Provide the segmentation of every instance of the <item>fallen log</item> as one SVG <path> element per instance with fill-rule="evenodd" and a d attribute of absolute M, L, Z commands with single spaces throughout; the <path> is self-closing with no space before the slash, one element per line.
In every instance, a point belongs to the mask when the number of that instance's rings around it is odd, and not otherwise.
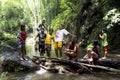
<path fill-rule="evenodd" d="M 95 62 L 95 65 L 98 65 L 112 68 L 119 69 L 120 69 L 120 59 L 113 59 L 107 58 L 109 59 L 100 59 Z M 78 62 L 84 63 L 88 63 L 90 62 L 86 59 L 78 59 Z"/>
<path fill-rule="evenodd" d="M 97 65 L 85 64 L 89 62 L 87 61 L 88 62 L 84 61 L 84 63 L 82 63 L 79 61 L 77 62 L 69 60 L 66 60 L 54 58 L 50 58 L 51 62 L 61 64 L 62 65 L 66 65 L 71 69 L 76 72 L 81 71 L 82 72 L 86 72 L 82 70 L 85 70 L 90 73 L 92 73 L 91 69 L 92 67 L 92 70 L 96 71 L 97 70 L 101 71 L 102 70 L 107 71 L 120 73 L 120 70 L 119 69 L 106 66 Z M 39 57 L 35 56 L 34 55 L 33 60 L 36 64 L 36 61 L 38 61 L 37 65 L 38 64 L 44 64 L 46 62 L 48 58 L 43 57 Z"/>
<path fill-rule="evenodd" d="M 120 70 L 113 68 L 102 66 L 98 65 L 94 65 L 82 63 L 77 63 L 91 68 L 94 68 L 99 69 L 107 71 L 120 73 Z"/>
<path fill-rule="evenodd" d="M 65 66 L 65 70 L 66 70 L 70 72 L 77 73 L 94 73 L 90 70 L 86 67 L 87 66 L 81 65 L 73 61 L 60 59 L 54 58 L 49 58 L 50 61 L 55 67 L 54 68 L 57 66 L 57 67 L 60 66 Z M 45 66 L 45 64 L 48 60 L 48 58 L 42 57 L 40 57 L 34 56 L 32 60 L 36 63 L 36 64 Z"/>

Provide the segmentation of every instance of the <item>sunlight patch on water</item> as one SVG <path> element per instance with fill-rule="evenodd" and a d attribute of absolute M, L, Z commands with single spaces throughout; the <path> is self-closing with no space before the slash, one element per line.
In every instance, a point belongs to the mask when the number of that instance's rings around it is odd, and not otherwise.
<path fill-rule="evenodd" d="M 34 73 L 38 74 L 43 74 L 47 72 L 45 69 L 42 68 Z"/>
<path fill-rule="evenodd" d="M 27 75 L 26 75 L 24 79 L 25 80 L 30 80 L 36 75 L 32 73 Z"/>

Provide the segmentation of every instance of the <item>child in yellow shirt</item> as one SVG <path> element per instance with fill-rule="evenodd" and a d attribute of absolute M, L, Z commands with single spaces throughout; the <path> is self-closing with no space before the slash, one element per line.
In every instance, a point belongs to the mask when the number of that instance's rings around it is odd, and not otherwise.
<path fill-rule="evenodd" d="M 51 52 L 50 54 L 51 49 L 52 41 L 54 41 L 53 30 L 54 29 L 50 28 L 48 33 L 47 34 L 45 41 L 45 49 L 47 53 L 47 55 L 50 59 L 51 56 Z"/>

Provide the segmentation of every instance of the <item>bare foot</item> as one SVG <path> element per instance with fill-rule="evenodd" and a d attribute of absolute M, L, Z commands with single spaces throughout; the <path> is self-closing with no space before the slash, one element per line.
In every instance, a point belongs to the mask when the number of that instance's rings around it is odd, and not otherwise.
<path fill-rule="evenodd" d="M 102 57 L 102 59 L 108 59 L 106 57 Z"/>
<path fill-rule="evenodd" d="M 18 58 L 22 61 L 24 60 L 22 57 Z"/>
<path fill-rule="evenodd" d="M 103 57 L 99 59 L 100 61 L 103 60 L 108 59 L 105 57 Z"/>

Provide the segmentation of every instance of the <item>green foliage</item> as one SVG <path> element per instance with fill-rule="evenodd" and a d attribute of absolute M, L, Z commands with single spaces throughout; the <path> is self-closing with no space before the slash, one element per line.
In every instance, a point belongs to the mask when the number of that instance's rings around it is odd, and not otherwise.
<path fill-rule="evenodd" d="M 55 19 L 52 20 L 52 22 L 51 26 L 53 26 L 55 30 L 56 30 L 59 25 L 64 23 L 64 21 L 67 16 L 68 15 L 69 15 L 71 11 L 70 10 L 66 10 L 62 13 L 58 14 L 55 18 Z"/>
<path fill-rule="evenodd" d="M 26 23 L 26 24 L 30 22 L 30 17 L 27 15 L 25 14 L 30 11 L 28 9 L 26 13 L 26 11 L 23 7 L 23 6 L 20 2 L 19 0 L 0 0 L 0 34 L 1 38 L 0 36 L 0 41 L 9 42 L 7 41 L 16 39 L 16 34 L 20 29 L 20 24 L 25 23 Z M 10 43 L 12 44 L 11 41 Z M 24 2 L 25 4 L 25 1 Z"/>
<path fill-rule="evenodd" d="M 23 68 L 19 66 L 17 67 L 15 67 L 15 72 L 18 72 L 23 71 Z"/>
<path fill-rule="evenodd" d="M 113 9 L 109 11 L 108 12 L 103 18 L 103 20 L 107 22 L 108 25 L 107 28 L 111 28 L 113 26 L 115 26 L 113 25 L 118 23 L 120 26 L 119 22 L 120 24 L 120 13 L 117 9 Z"/>
<path fill-rule="evenodd" d="M 71 19 L 69 18 L 74 18 L 77 13 L 78 13 L 79 9 L 79 4 L 77 7 L 75 2 L 77 1 L 73 2 L 75 1 L 64 0 L 62 0 L 59 2 L 60 6 L 59 4 L 59 9 L 60 13 L 58 13 L 56 17 L 52 20 L 52 22 L 51 26 L 54 27 L 55 31 L 59 25 L 60 24 L 64 24 L 65 23 L 65 25 L 69 22 L 66 23 L 64 22 L 68 21 L 69 20 L 70 22 Z"/>
<path fill-rule="evenodd" d="M 26 11 L 23 7 L 23 6 L 20 2 L 19 0 L 4 0 L 6 1 L 1 1 L 0 10 L 1 10 L 0 13 L 0 31 L 4 31 L 10 33 L 16 31 L 20 30 L 19 29 L 20 24 L 26 23 L 26 24 L 30 22 L 30 16 L 28 19 L 28 15 L 26 15 L 27 12 Z M 28 11 L 29 13 L 29 10 Z"/>
<path fill-rule="evenodd" d="M 11 70 L 15 72 L 19 72 L 24 70 L 24 68 L 20 66 L 15 64 L 15 63 L 10 61 L 10 62 L 7 63 L 7 70 L 10 71 L 11 71 Z"/>
<path fill-rule="evenodd" d="M 1 72 L 0 79 L 1 80 L 6 80 L 6 75 L 7 77 L 8 72 L 3 72 L 2 74 Z"/>

